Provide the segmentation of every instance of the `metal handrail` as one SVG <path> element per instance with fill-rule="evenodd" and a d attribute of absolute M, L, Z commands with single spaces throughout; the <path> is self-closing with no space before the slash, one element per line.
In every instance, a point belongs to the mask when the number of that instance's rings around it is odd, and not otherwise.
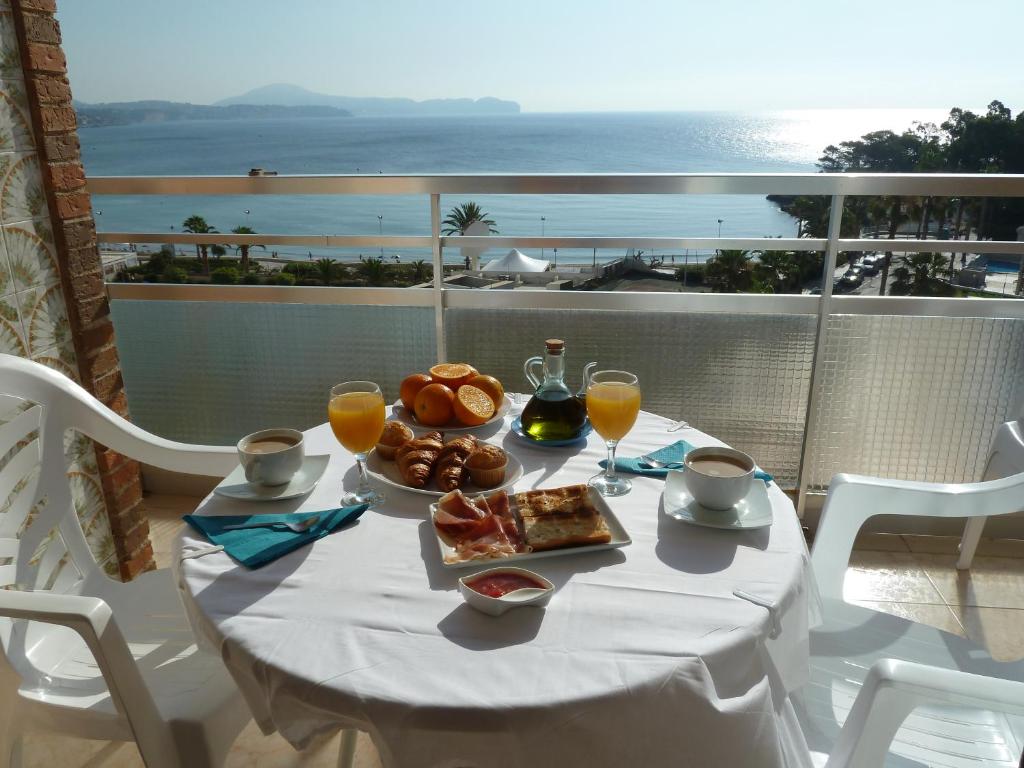
<path fill-rule="evenodd" d="M 799 475 L 800 511 L 806 497 L 809 435 L 813 432 L 821 386 L 818 369 L 831 314 L 868 314 L 1024 318 L 1024 301 L 1009 299 L 974 300 L 891 297 L 832 297 L 832 281 L 839 252 L 863 250 L 1024 254 L 1024 242 L 995 241 L 840 238 L 845 196 L 1024 197 L 1024 175 L 990 174 L 801 174 L 499 174 L 404 176 L 363 175 L 122 177 L 89 177 L 86 188 L 93 195 L 429 195 L 431 232 L 420 236 L 147 233 L 106 232 L 98 235 L 99 242 L 296 245 L 323 247 L 431 248 L 434 280 L 431 289 L 387 289 L 268 286 L 109 285 L 110 298 L 130 300 L 249 301 L 434 307 L 437 359 L 446 360 L 444 322 L 445 308 L 585 308 L 610 310 L 804 314 L 817 316 L 817 329 Z M 581 292 L 452 290 L 443 284 L 443 250 L 456 247 L 521 247 L 568 248 L 715 249 L 824 251 L 823 286 L 821 296 L 779 296 Z M 831 198 L 827 238 L 506 237 L 447 237 L 441 235 L 441 195 L 756 194 L 827 196 Z"/>
<path fill-rule="evenodd" d="M 746 194 L 879 196 L 1024 197 L 1024 176 L 1007 174 L 855 174 L 788 173 L 784 174 L 740 173 L 707 174 L 691 173 L 593 174 L 475 174 L 395 175 L 282 175 L 270 177 L 227 176 L 95 176 L 87 178 L 87 190 L 94 195 L 409 195 L 438 194 L 526 194 L 547 195 L 584 194 Z"/>

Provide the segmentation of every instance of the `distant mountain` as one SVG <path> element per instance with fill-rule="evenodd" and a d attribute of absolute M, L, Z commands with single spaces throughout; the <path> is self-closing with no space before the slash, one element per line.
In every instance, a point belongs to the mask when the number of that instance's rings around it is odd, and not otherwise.
<path fill-rule="evenodd" d="M 490 97 L 478 98 L 432 99 L 421 101 L 405 98 L 349 97 L 317 93 L 292 84 L 273 84 L 251 90 L 244 94 L 216 102 L 217 106 L 243 105 L 329 106 L 346 110 L 357 116 L 437 115 L 442 116 L 496 114 L 516 114 L 520 112 L 519 103 Z"/>
<path fill-rule="evenodd" d="M 79 102 L 74 103 L 80 126 L 88 127 L 185 120 L 242 119 L 296 117 L 348 117 L 352 114 L 346 110 L 324 105 L 304 105 L 292 106 L 239 104 L 215 106 L 151 100 L 145 101 L 91 104 Z"/>

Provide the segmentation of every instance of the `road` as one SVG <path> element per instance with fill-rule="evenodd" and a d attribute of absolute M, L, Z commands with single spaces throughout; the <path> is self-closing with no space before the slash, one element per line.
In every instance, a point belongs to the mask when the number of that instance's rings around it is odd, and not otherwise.
<path fill-rule="evenodd" d="M 881 268 L 877 275 L 871 276 L 865 276 L 863 282 L 860 287 L 852 291 L 840 290 L 837 285 L 834 289 L 835 294 L 874 296 L 878 296 L 881 283 Z M 839 280 L 849 267 L 845 264 L 835 270 L 834 277 L 835 280 Z M 891 286 L 892 278 L 892 268 L 891 266 L 887 282 Z M 898 258 L 894 253 L 893 262 Z"/>

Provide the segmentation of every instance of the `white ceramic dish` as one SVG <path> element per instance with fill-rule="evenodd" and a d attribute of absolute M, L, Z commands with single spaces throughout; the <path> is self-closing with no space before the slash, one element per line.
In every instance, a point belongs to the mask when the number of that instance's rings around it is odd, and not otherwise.
<path fill-rule="evenodd" d="M 516 567 L 497 567 L 459 578 L 459 590 L 466 603 L 483 613 L 493 616 L 499 616 L 514 608 L 528 606 L 543 607 L 549 602 L 554 593 L 554 585 L 542 576 L 534 572 Z M 544 588 L 516 590 L 497 598 L 479 593 L 468 586 L 466 582 L 490 575 L 496 575 L 503 573 L 519 574 L 533 579 L 542 584 Z"/>
<path fill-rule="evenodd" d="M 422 431 L 459 432 L 468 432 L 484 428 L 502 420 L 509 413 L 512 403 L 508 395 L 504 395 L 502 403 L 492 418 L 480 425 L 474 426 L 468 426 L 455 422 L 443 426 L 433 427 L 419 423 L 399 400 L 392 404 L 392 418 L 401 422 L 412 428 Z"/>
<path fill-rule="evenodd" d="M 630 537 L 603 497 L 590 488 L 590 498 L 597 509 L 604 517 L 611 534 L 611 540 L 607 543 L 523 553 L 504 558 L 455 562 L 447 562 L 445 558 L 455 551 L 449 540 L 434 529 L 438 544 L 442 566 L 446 568 L 459 568 L 476 567 L 492 564 L 496 567 L 500 564 L 516 564 L 523 561 L 561 556 L 583 555 L 601 551 L 620 548 L 631 544 Z M 430 505 L 431 518 L 432 522 L 437 510 L 437 503 Z"/>
<path fill-rule="evenodd" d="M 248 501 L 276 501 L 296 498 L 306 494 L 313 490 L 326 469 L 329 462 L 330 455 L 311 455 L 305 457 L 301 467 L 287 484 L 276 486 L 264 486 L 246 481 L 244 470 L 240 465 L 213 489 L 217 495 Z"/>
<path fill-rule="evenodd" d="M 720 511 L 705 508 L 696 501 L 683 482 L 667 484 L 663 493 L 664 508 L 667 515 L 683 522 L 695 525 L 730 530 L 742 530 L 757 529 L 771 526 L 773 519 L 772 508 L 765 483 L 760 480 L 754 480 L 747 495 L 729 510 Z"/>
<path fill-rule="evenodd" d="M 365 466 L 369 475 L 385 485 L 413 493 L 430 496 L 437 498 L 443 496 L 445 492 L 438 489 L 432 478 L 424 488 L 413 488 L 405 484 L 395 461 L 384 460 L 374 449 L 368 456 Z M 506 468 L 505 480 L 499 485 L 492 488 L 484 489 L 467 482 L 460 487 L 464 494 L 474 495 L 482 493 L 489 493 L 508 488 L 521 478 L 523 474 L 523 467 L 520 461 L 511 454 L 507 454 L 508 462 Z"/>

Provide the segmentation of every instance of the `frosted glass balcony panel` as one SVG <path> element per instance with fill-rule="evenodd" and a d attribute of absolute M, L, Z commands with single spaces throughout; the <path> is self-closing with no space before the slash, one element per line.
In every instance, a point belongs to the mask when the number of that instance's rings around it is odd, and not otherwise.
<path fill-rule="evenodd" d="M 524 391 L 529 388 L 521 370 L 524 359 L 543 353 L 545 338 L 556 337 L 566 340 L 569 386 L 574 390 L 580 386 L 584 363 L 594 360 L 603 368 L 626 369 L 639 375 L 645 409 L 673 419 L 682 419 L 753 456 L 787 488 L 796 484 L 814 344 L 815 317 L 807 315 L 743 314 L 700 312 L 639 312 L 609 310 L 447 309 L 445 323 L 449 359 L 469 361 L 483 371 L 500 377 L 509 391 Z M 685 431 L 665 435 L 666 442 L 686 435 Z"/>
<path fill-rule="evenodd" d="M 390 401 L 397 398 L 400 381 L 408 371 L 424 370 L 434 363 L 436 352 L 433 311 L 429 308 L 411 307 L 115 300 L 111 304 L 132 420 L 142 427 L 166 438 L 200 443 L 232 444 L 245 434 L 264 428 L 284 426 L 303 429 L 326 421 L 327 396 L 331 385 L 356 378 L 377 381 Z"/>
<path fill-rule="evenodd" d="M 811 490 L 824 491 L 835 472 L 846 472 L 912 480 L 948 482 L 972 482 L 981 476 L 996 426 L 1018 415 L 1024 399 L 1024 320 L 1009 319 L 835 315 L 830 317 L 826 351 L 819 365 L 822 388 L 810 449 L 809 482 Z"/>

